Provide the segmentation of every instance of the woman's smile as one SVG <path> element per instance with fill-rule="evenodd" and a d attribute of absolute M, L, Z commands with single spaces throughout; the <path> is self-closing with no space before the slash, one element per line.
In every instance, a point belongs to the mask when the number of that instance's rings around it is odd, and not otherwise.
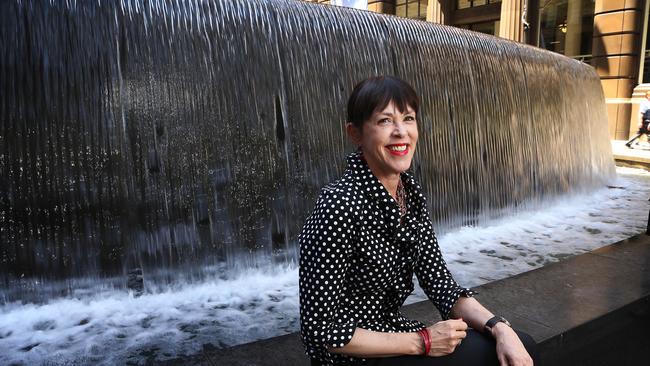
<path fill-rule="evenodd" d="M 418 135 L 418 130 L 416 118 L 416 113 L 412 107 L 407 105 L 405 110 L 401 111 L 394 102 L 390 101 L 384 109 L 375 111 L 363 125 L 361 133 L 357 135 L 357 142 L 361 147 L 365 158 L 374 174 L 384 183 L 392 179 L 397 179 L 400 173 L 409 169 L 417 143 Z"/>
<path fill-rule="evenodd" d="M 390 144 L 392 145 L 387 145 L 386 147 L 392 155 L 400 156 L 404 156 L 408 154 L 409 150 L 408 144 Z"/>

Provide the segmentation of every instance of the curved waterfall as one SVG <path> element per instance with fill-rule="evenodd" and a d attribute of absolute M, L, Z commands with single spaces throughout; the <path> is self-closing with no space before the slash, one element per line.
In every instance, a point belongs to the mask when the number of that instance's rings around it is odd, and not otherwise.
<path fill-rule="evenodd" d="M 592 67 L 554 53 L 486 35 L 440 25 L 357 10 L 285 0 L 161 1 L 9 1 L 0 2 L 0 282 L 6 290 L 28 291 L 29 281 L 112 277 L 138 267 L 167 281 L 181 273 L 199 277 L 206 267 L 221 262 L 233 267 L 250 265 L 256 255 L 280 261 L 295 259 L 295 238 L 320 189 L 342 172 L 345 154 L 352 149 L 344 134 L 345 103 L 355 83 L 374 74 L 391 74 L 410 82 L 421 95 L 420 138 L 413 168 L 427 194 L 439 230 L 470 224 L 562 193 L 599 187 L 615 173 L 607 132 L 606 109 L 599 79 Z"/>

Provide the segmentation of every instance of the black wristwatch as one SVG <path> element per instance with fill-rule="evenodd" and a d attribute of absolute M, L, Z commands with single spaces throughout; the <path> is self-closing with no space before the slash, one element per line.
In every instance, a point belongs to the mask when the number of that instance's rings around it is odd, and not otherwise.
<path fill-rule="evenodd" d="M 507 326 L 512 327 L 509 321 L 504 318 L 500 316 L 494 316 L 494 317 L 488 320 L 484 326 L 485 331 L 489 334 L 492 334 L 492 329 L 497 323 L 502 322 L 506 324 Z"/>

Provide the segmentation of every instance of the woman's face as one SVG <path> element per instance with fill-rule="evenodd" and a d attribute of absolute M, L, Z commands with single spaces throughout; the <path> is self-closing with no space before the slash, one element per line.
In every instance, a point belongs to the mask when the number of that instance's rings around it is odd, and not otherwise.
<path fill-rule="evenodd" d="M 356 136 L 352 133 L 353 142 L 361 146 L 365 158 L 374 174 L 380 179 L 406 171 L 410 167 L 418 137 L 416 114 L 409 105 L 404 112 L 400 112 L 396 105 L 391 100 L 384 110 L 374 112 L 368 120 L 364 122 L 361 131 L 355 128 Z"/>

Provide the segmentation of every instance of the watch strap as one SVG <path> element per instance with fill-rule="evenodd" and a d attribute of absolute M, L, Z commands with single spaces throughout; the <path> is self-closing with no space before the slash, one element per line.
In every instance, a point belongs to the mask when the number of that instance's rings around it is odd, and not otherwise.
<path fill-rule="evenodd" d="M 485 329 L 491 334 L 491 330 L 497 323 L 502 322 L 511 327 L 511 324 L 504 318 L 500 316 L 495 316 L 488 320 L 484 326 Z"/>

